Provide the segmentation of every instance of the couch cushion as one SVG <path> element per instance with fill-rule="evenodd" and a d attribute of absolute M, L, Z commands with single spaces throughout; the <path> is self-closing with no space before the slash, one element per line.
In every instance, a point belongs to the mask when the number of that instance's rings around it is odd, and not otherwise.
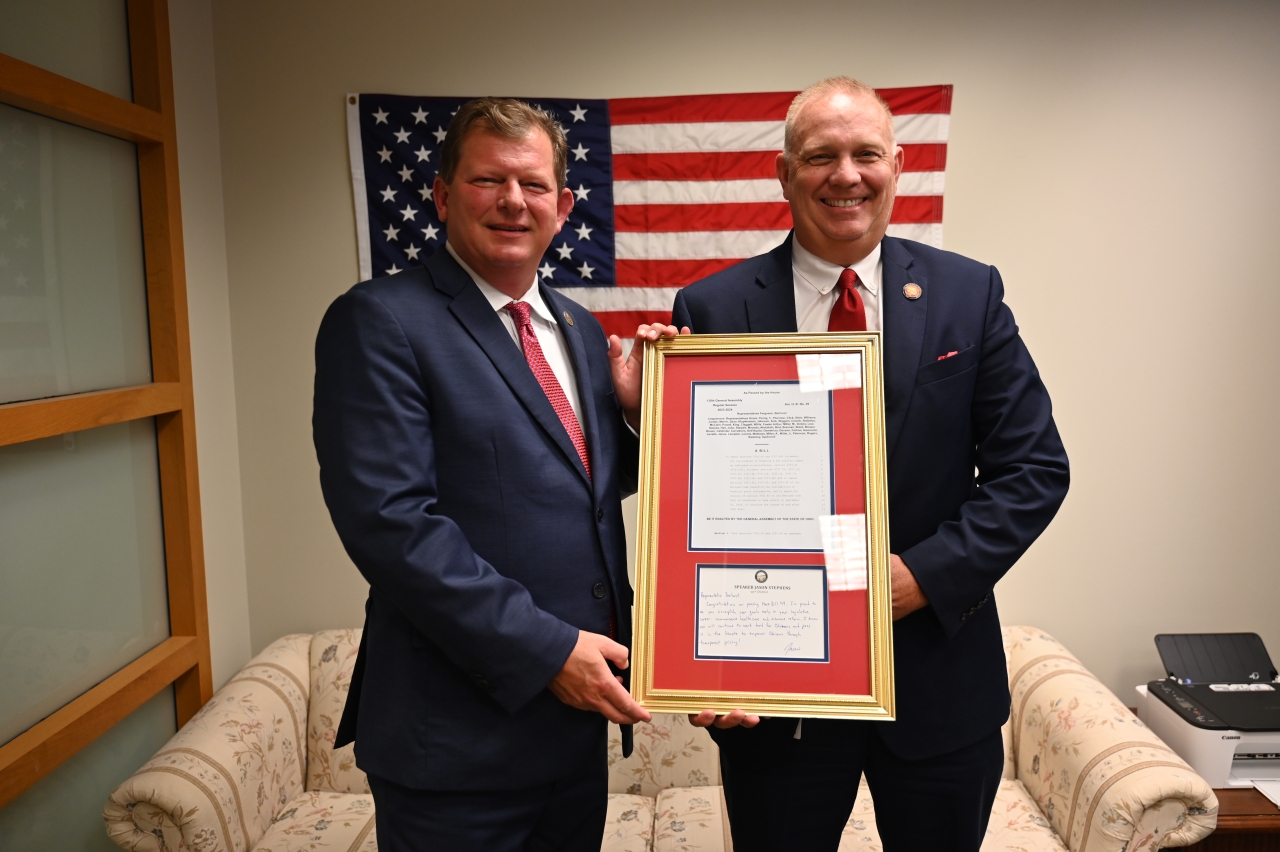
<path fill-rule="evenodd" d="M 310 658 L 310 696 L 308 708 L 308 756 L 306 789 L 348 793 L 368 794 L 369 790 L 366 774 L 356 767 L 353 743 L 335 751 L 333 747 L 337 728 L 348 694 L 362 631 L 358 629 L 320 631 L 313 636 Z"/>
<path fill-rule="evenodd" d="M 287 806 L 276 818 L 257 845 L 253 847 L 253 852 L 349 852 L 376 852 L 377 847 L 373 800 L 369 794 L 349 794 L 320 791 L 308 791 L 290 801 Z"/>
<path fill-rule="evenodd" d="M 719 783 L 718 750 L 705 729 L 696 728 L 689 723 L 686 715 L 654 713 L 651 723 L 641 723 L 633 726 L 635 747 L 632 756 L 624 760 L 621 756 L 620 732 L 616 725 L 610 725 L 609 742 L 609 790 L 613 793 L 626 793 L 656 798 L 661 790 L 670 787 L 701 787 Z"/>
<path fill-rule="evenodd" d="M 982 846 L 982 852 L 1065 852 L 1066 848 L 1054 833 L 1021 783 L 1015 780 L 1003 780 L 999 789 Z M 864 778 L 860 786 L 851 817 L 845 828 L 838 852 L 882 852 L 883 846 L 878 833 L 872 799 Z"/>
<path fill-rule="evenodd" d="M 661 852 L 733 852 L 722 789 L 719 785 L 688 788 L 672 788 L 661 791 L 656 800 L 653 851 Z"/>
<path fill-rule="evenodd" d="M 1042 813 L 1021 782 L 1014 780 L 1003 780 L 1000 786 L 982 846 L 982 852 L 1067 852 L 1067 848 L 1049 826 Z"/>
<path fill-rule="evenodd" d="M 651 852 L 652 846 L 654 811 L 654 799 L 645 796 L 625 794 L 610 794 L 601 852 Z"/>

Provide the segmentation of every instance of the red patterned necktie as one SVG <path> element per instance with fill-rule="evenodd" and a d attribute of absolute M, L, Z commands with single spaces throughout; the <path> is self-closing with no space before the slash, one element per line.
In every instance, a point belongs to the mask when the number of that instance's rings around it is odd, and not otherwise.
<path fill-rule="evenodd" d="M 828 331 L 867 331 L 864 303 L 856 288 L 857 274 L 852 269 L 846 268 L 840 274 L 837 285 L 838 289 L 837 298 L 829 318 Z"/>
<path fill-rule="evenodd" d="M 531 305 L 522 301 L 513 301 L 502 307 L 513 317 L 527 362 L 557 414 L 580 457 L 588 476 L 592 474 L 585 439 L 578 420 L 561 386 L 546 359 L 531 324 Z"/>

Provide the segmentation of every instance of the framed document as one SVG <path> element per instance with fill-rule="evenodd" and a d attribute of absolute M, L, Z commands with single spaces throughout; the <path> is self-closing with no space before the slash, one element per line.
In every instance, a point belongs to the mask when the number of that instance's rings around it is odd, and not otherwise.
<path fill-rule="evenodd" d="M 632 694 L 648 710 L 670 712 L 743 709 L 763 715 L 893 719 L 894 711 L 881 341 L 878 333 L 699 335 L 662 339 L 646 345 Z"/>

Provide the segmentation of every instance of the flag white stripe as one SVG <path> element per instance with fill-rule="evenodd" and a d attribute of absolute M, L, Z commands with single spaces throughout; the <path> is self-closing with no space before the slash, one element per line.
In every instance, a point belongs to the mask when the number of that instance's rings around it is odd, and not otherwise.
<path fill-rule="evenodd" d="M 756 121 L 752 122 L 704 122 L 615 125 L 610 129 L 613 154 L 772 151 L 782 150 L 784 135 L 784 121 Z M 949 133 L 950 114 L 921 113 L 894 116 L 894 129 L 898 144 L 946 143 Z"/>
<path fill-rule="evenodd" d="M 618 125 L 611 127 L 611 143 L 613 154 L 737 151 L 777 151 L 783 147 L 783 121 L 758 121 L 754 122 L 722 122 Z"/>
<path fill-rule="evenodd" d="M 615 239 L 615 254 L 619 260 L 695 260 L 751 257 L 766 252 L 779 245 L 789 233 L 785 230 L 745 230 L 740 231 L 672 232 L 644 233 L 640 232 L 617 232 Z"/>
<path fill-rule="evenodd" d="M 785 201 L 779 181 L 770 178 L 708 181 L 614 181 L 614 205 L 748 203 Z M 897 195 L 902 196 L 934 196 L 943 195 L 945 172 L 907 172 L 900 175 Z"/>
<path fill-rule="evenodd" d="M 944 194 L 945 172 L 937 171 L 933 172 L 904 172 L 899 176 L 897 196 L 940 196 Z"/>
<path fill-rule="evenodd" d="M 894 116 L 894 126 L 896 141 L 900 144 L 943 143 L 948 142 L 950 114 L 927 113 Z"/>
<path fill-rule="evenodd" d="M 566 287 L 554 289 L 563 296 L 581 305 L 591 312 L 639 310 L 669 311 L 680 288 L 616 287 Z"/>

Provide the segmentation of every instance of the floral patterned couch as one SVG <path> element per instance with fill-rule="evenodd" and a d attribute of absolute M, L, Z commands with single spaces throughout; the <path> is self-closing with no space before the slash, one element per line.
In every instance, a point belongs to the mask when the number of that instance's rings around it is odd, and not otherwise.
<path fill-rule="evenodd" d="M 376 852 L 375 812 L 364 774 L 356 767 L 351 747 L 331 748 L 359 642 L 359 630 L 336 630 L 281 638 L 245 666 L 173 739 L 111 795 L 104 811 L 108 834 L 121 848 L 145 852 Z M 1140 722 L 1056 640 L 1033 627 L 1004 628 L 1013 698 L 1010 721 L 1005 725 L 1006 767 L 983 850 L 1137 852 L 1190 844 L 1206 836 L 1216 824 L 1217 801 L 1207 784 Z M 602 852 L 731 852 L 715 747 L 705 731 L 692 728 L 684 717 L 664 715 L 636 728 L 635 754 L 623 761 L 616 727 L 610 738 L 610 800 Z M 841 852 L 881 850 L 872 805 L 864 783 L 841 843 Z"/>

